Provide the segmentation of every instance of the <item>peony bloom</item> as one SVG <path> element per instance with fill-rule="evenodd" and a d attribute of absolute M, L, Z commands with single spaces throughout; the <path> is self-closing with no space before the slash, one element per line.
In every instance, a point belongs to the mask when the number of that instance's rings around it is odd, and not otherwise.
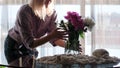
<path fill-rule="evenodd" d="M 84 30 L 84 26 L 83 19 L 82 20 L 81 16 L 78 16 L 80 15 L 76 12 L 69 12 L 71 11 L 67 12 L 67 16 L 65 16 L 65 20 L 66 19 L 74 26 L 75 30 Z"/>

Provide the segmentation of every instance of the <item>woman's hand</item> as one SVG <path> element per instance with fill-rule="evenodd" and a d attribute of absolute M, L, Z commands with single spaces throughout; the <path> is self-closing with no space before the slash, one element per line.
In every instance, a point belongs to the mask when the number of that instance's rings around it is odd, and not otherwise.
<path fill-rule="evenodd" d="M 68 35 L 67 31 L 61 29 L 61 28 L 57 28 L 51 32 L 50 35 L 54 38 L 64 39 L 67 38 L 67 33 Z"/>

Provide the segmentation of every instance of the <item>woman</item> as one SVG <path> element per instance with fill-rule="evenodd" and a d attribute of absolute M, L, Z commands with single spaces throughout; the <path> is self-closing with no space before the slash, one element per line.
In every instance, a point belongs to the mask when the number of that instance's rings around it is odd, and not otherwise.
<path fill-rule="evenodd" d="M 68 33 L 65 31 L 60 31 L 59 28 L 56 28 L 55 22 L 57 15 L 56 17 L 56 13 L 53 9 L 53 5 L 54 1 L 52 0 L 31 0 L 29 4 L 26 4 L 22 6 L 18 12 L 15 24 L 15 26 L 9 30 L 8 35 L 5 41 L 5 55 L 9 65 L 15 66 L 19 66 L 21 65 L 25 67 L 30 68 L 33 66 L 33 56 L 37 57 L 38 53 L 36 50 L 36 47 L 40 46 L 45 43 L 49 41 L 50 41 L 51 44 L 53 44 L 53 46 L 60 45 L 58 46 L 64 47 L 64 41 L 62 40 L 65 36 Z M 19 58 L 22 57 L 22 58 L 20 61 Z M 46 34 L 48 35 L 45 35 Z"/>

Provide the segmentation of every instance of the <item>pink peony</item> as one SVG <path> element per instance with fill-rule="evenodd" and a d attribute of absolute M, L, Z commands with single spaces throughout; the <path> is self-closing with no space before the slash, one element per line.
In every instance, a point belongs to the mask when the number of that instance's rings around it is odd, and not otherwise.
<path fill-rule="evenodd" d="M 66 19 L 71 22 L 72 25 L 74 26 L 75 30 L 84 30 L 84 26 L 83 19 L 82 20 L 81 16 L 78 16 L 80 15 L 76 12 L 69 12 L 71 11 L 67 12 L 67 16 L 65 16 L 65 20 Z"/>

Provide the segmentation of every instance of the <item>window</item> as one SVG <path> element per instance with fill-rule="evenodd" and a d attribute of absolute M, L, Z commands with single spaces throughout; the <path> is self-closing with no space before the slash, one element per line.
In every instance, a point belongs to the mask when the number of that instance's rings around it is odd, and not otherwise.
<path fill-rule="evenodd" d="M 119 54 L 120 49 L 120 45 L 119 47 L 120 41 L 120 29 L 120 11 L 120 0 L 54 0 L 56 1 L 55 6 L 56 4 L 55 8 L 58 14 L 58 24 L 61 20 L 65 20 L 64 17 L 66 15 L 67 11 L 75 11 L 86 17 L 90 17 L 94 19 L 96 24 L 92 32 L 89 32 L 85 33 L 85 38 L 86 39 L 82 40 L 86 42 L 82 45 L 85 45 L 85 54 L 90 55 L 92 51 L 99 48 L 103 48 L 108 50 L 111 56 L 115 56 L 120 57 L 120 52 Z M 0 64 L 7 64 L 4 55 L 4 40 L 7 34 L 8 29 L 10 29 L 13 25 L 14 27 L 15 17 L 16 19 L 16 14 L 21 5 L 26 3 L 31 0 L 0 0 Z M 58 54 L 63 54 L 64 52 L 64 48 L 58 47 L 51 47 L 53 46 L 49 43 L 44 44 L 44 45 L 37 48 L 39 52 L 39 54 L 38 58 L 43 57 L 41 56 L 46 56 Z"/>

